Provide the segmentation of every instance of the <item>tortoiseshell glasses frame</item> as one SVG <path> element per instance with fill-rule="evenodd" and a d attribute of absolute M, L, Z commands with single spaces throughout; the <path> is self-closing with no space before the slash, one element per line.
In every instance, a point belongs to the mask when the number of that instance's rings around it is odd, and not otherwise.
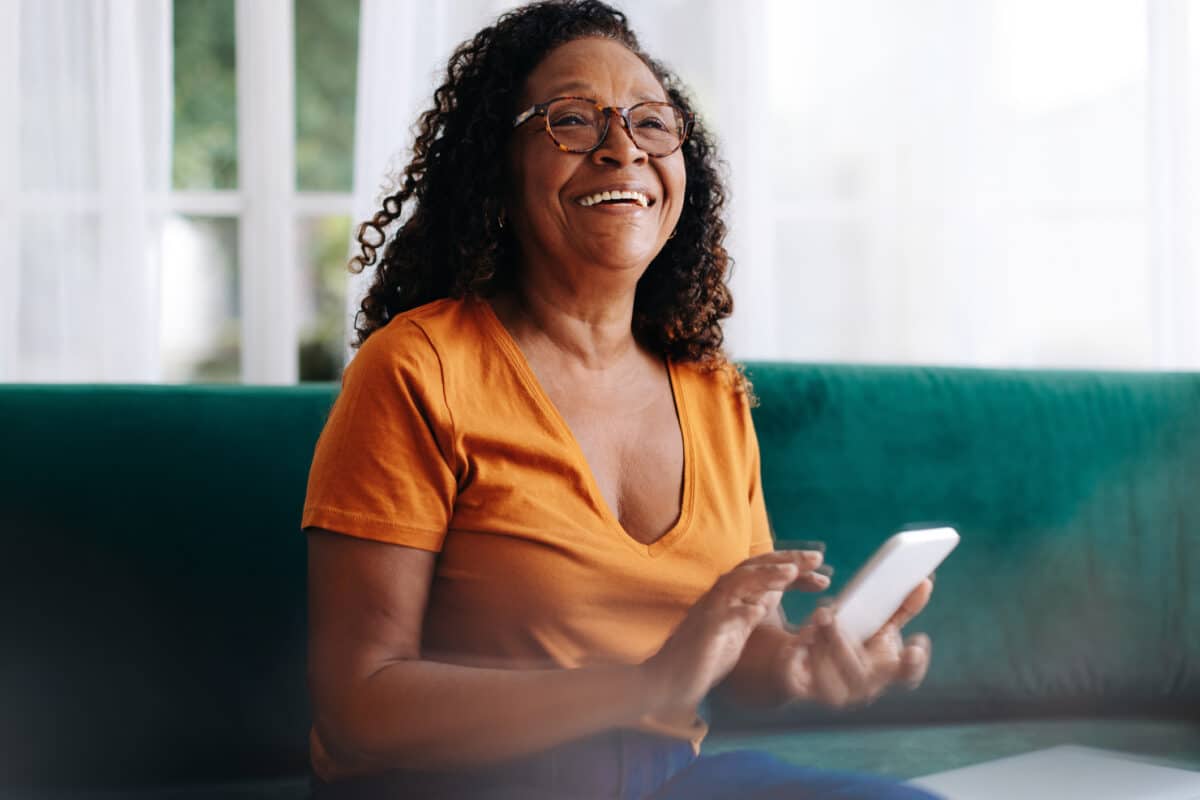
<path fill-rule="evenodd" d="M 591 97 L 563 96 L 535 104 L 514 117 L 512 128 L 517 128 L 536 116 L 543 117 L 545 131 L 559 150 L 569 153 L 582 154 L 590 153 L 602 146 L 610 130 L 610 122 L 614 114 L 621 120 L 634 143 L 649 156 L 659 158 L 671 155 L 681 147 L 692 131 L 695 121 L 695 115 L 667 102 L 652 101 L 639 103 L 629 107 L 603 106 Z M 577 111 L 583 111 L 583 104 L 587 104 L 587 110 L 596 116 L 583 120 L 583 127 L 594 132 L 596 141 L 590 144 L 564 142 L 563 139 L 571 139 L 562 131 L 556 136 L 549 111 L 554 104 L 563 105 L 563 101 L 574 101 Z M 656 136 L 646 132 L 635 124 L 646 120 L 638 114 L 648 114 L 656 111 L 669 111 L 673 117 L 673 128 L 655 128 Z"/>

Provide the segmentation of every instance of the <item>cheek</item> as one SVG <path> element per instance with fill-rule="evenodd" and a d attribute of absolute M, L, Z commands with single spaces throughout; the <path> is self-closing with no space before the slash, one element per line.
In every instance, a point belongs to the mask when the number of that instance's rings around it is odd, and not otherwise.
<path fill-rule="evenodd" d="M 540 143 L 528 141 L 515 152 L 511 169 L 513 191 L 516 196 L 512 198 L 516 205 L 530 215 L 537 216 L 546 214 L 546 207 L 555 201 L 557 188 L 561 183 L 562 177 L 560 173 L 563 165 L 555 161 L 556 152 L 544 152 L 551 148 L 532 146 Z"/>

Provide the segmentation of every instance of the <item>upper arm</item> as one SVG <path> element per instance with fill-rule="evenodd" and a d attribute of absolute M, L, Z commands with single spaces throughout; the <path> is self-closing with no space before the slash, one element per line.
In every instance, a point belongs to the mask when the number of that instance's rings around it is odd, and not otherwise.
<path fill-rule="evenodd" d="M 423 620 L 436 559 L 435 552 L 367 540 L 314 528 L 308 528 L 309 679 L 316 717 L 336 716 L 345 701 L 345 693 L 391 662 L 419 658 Z"/>
<path fill-rule="evenodd" d="M 310 469 L 301 526 L 336 531 L 359 538 L 432 551 L 440 550 L 454 512 L 458 487 L 454 426 L 445 395 L 439 358 L 422 331 L 406 319 L 407 325 L 392 326 L 371 336 L 345 371 L 343 386 L 316 445 Z"/>

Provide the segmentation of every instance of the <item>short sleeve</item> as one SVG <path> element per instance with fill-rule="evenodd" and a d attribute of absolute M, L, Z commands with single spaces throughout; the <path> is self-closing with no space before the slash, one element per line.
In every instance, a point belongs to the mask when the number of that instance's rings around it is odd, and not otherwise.
<path fill-rule="evenodd" d="M 446 402 L 440 358 L 424 333 L 414 322 L 401 317 L 368 338 L 343 374 L 342 388 L 317 443 L 309 475 L 301 527 L 317 527 L 353 536 L 439 552 L 452 515 L 457 489 L 453 459 L 453 420 Z"/>
<path fill-rule="evenodd" d="M 746 442 L 749 479 L 749 502 L 751 522 L 749 557 L 772 551 L 775 549 L 762 489 L 760 455 L 758 441 L 750 414 L 749 402 L 743 402 L 743 412 L 746 418 L 744 428 L 747 432 Z"/>

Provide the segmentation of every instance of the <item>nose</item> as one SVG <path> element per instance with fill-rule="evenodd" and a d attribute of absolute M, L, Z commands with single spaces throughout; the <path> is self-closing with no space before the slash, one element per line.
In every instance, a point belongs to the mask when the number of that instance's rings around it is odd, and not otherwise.
<path fill-rule="evenodd" d="M 610 112 L 608 129 L 604 139 L 596 150 L 591 155 L 596 164 L 619 167 L 644 164 L 648 159 L 647 154 L 638 147 L 620 114 Z"/>

